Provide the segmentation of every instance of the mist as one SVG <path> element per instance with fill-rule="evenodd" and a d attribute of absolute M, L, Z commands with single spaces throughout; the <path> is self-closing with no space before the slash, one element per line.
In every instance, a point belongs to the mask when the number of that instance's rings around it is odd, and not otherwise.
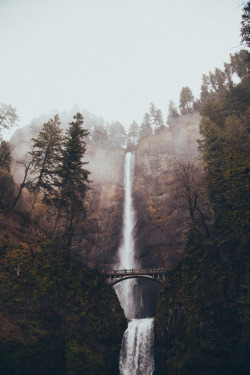
<path fill-rule="evenodd" d="M 170 98 L 178 104 L 180 89 L 185 85 L 191 86 L 195 96 L 199 96 L 201 75 L 217 66 L 221 68 L 228 57 L 229 53 L 234 53 L 240 46 L 239 28 L 241 13 L 241 2 L 237 0 L 215 0 L 208 2 L 197 0 L 175 2 L 166 0 L 118 0 L 88 0 L 71 2 L 67 0 L 17 0 L 0 0 L 0 36 L 1 46 L 0 79 L 1 83 L 0 102 L 8 103 L 15 107 L 20 117 L 19 127 L 29 124 L 33 118 L 44 113 L 49 113 L 56 107 L 58 112 L 69 111 L 74 107 L 85 108 L 110 122 L 119 120 L 127 128 L 133 120 L 140 122 L 150 103 L 154 102 L 162 110 L 165 118 Z"/>

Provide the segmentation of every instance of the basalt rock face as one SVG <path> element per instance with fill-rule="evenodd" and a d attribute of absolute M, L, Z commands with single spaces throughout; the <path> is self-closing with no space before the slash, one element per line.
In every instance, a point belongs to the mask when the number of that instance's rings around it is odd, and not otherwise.
<path fill-rule="evenodd" d="M 176 188 L 174 174 L 177 163 L 182 161 L 189 160 L 198 156 L 197 145 L 196 139 L 199 138 L 199 127 L 200 115 L 198 113 L 179 117 L 172 125 L 171 130 L 167 128 L 151 137 L 149 137 L 140 142 L 136 150 L 134 184 L 133 196 L 137 222 L 135 235 L 136 237 L 137 255 L 140 260 L 140 264 L 144 267 L 156 267 L 165 266 L 171 269 L 177 261 L 184 250 L 185 240 L 185 232 L 187 228 L 186 221 L 188 214 L 187 210 L 176 197 Z"/>
<path fill-rule="evenodd" d="M 198 157 L 197 142 L 199 135 L 200 114 L 196 113 L 179 117 L 172 122 L 171 127 L 141 141 L 138 145 L 135 152 L 135 164 L 133 190 L 133 201 L 136 217 L 135 238 L 138 264 L 142 267 L 158 267 L 163 266 L 171 269 L 177 262 L 184 250 L 186 238 L 188 210 L 176 197 L 176 187 L 174 175 L 177 163 Z M 91 171 L 92 189 L 89 193 L 87 203 L 87 219 L 83 226 L 86 233 L 85 239 L 77 251 L 80 258 L 85 261 L 88 265 L 111 268 L 118 262 L 118 249 L 122 238 L 124 193 L 124 162 L 125 152 L 121 150 L 98 149 L 89 147 L 88 152 L 89 163 L 87 168 Z"/>
<path fill-rule="evenodd" d="M 91 189 L 88 194 L 87 203 L 87 219 L 83 226 L 86 233 L 84 240 L 78 249 L 78 256 L 89 265 L 110 268 L 117 262 L 117 252 L 121 238 L 122 232 L 123 209 L 124 195 L 123 171 L 124 165 L 124 151 L 99 149 L 93 149 L 89 148 L 88 153 L 89 163 L 88 168 L 91 172 Z"/>

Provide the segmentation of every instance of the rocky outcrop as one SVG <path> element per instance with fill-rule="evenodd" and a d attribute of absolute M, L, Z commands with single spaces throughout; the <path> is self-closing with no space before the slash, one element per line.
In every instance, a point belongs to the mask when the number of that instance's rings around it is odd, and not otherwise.
<path fill-rule="evenodd" d="M 143 267 L 158 267 L 164 265 L 172 268 L 175 263 L 184 250 L 187 211 L 182 202 L 178 202 L 176 195 L 176 187 L 174 173 L 177 162 L 194 158 L 198 156 L 197 145 L 196 139 L 199 137 L 199 124 L 200 118 L 199 114 L 193 114 L 180 117 L 172 125 L 172 131 L 167 128 L 155 135 L 147 138 L 140 142 L 136 150 L 136 158 L 133 195 L 137 221 L 136 230 L 136 234 L 137 254 Z"/>
<path fill-rule="evenodd" d="M 186 160 L 195 159 L 198 155 L 196 138 L 199 138 L 199 127 L 200 115 L 196 113 L 179 117 L 171 125 L 171 129 L 167 128 L 160 132 L 141 141 L 136 148 L 133 193 L 134 206 L 136 213 L 136 226 L 135 233 L 138 263 L 143 267 L 158 267 L 163 265 L 172 268 L 183 253 L 186 236 L 188 210 L 176 196 L 176 185 L 174 175 L 177 163 Z M 89 192 L 87 209 L 88 215 L 87 222 L 82 224 L 86 232 L 85 240 L 78 249 L 78 254 L 90 266 L 96 265 L 110 268 L 117 263 L 117 252 L 121 240 L 122 232 L 124 193 L 124 160 L 125 152 L 121 150 L 94 149 L 88 148 L 89 163 L 88 168 L 92 173 L 90 178 L 94 181 L 91 185 L 93 189 Z"/>
<path fill-rule="evenodd" d="M 135 167 L 133 191 L 133 196 L 137 222 L 135 232 L 138 262 L 143 267 L 156 267 L 164 265 L 172 268 L 183 251 L 187 226 L 186 220 L 188 215 L 187 208 L 176 198 L 176 187 L 174 176 L 177 162 L 197 157 L 198 153 L 196 140 L 199 136 L 199 125 L 200 117 L 198 113 L 178 117 L 171 122 L 171 126 L 152 136 L 144 139 L 138 144 L 135 153 Z M 87 169 L 91 172 L 90 178 L 92 181 L 86 202 L 86 220 L 79 225 L 84 239 L 74 250 L 80 259 L 90 266 L 107 267 L 113 267 L 118 261 L 117 256 L 122 233 L 124 193 L 124 162 L 125 150 L 96 146 L 87 143 L 86 161 L 88 161 Z M 54 215 L 50 213 L 47 207 L 37 205 L 35 209 L 37 216 L 42 223 L 43 230 L 49 234 L 51 229 Z M 19 156 L 23 154 L 27 146 L 24 140 L 18 133 L 16 137 L 19 141 L 15 149 Z M 16 176 L 19 171 L 15 171 Z"/>
<path fill-rule="evenodd" d="M 88 149 L 89 166 L 89 170 L 92 171 L 91 177 L 92 181 L 87 201 L 87 221 L 82 225 L 86 234 L 84 240 L 77 250 L 78 254 L 88 265 L 92 266 L 96 265 L 103 267 L 107 266 L 109 268 L 118 261 L 116 259 L 122 231 L 124 191 L 123 177 L 124 161 L 124 150 Z"/>

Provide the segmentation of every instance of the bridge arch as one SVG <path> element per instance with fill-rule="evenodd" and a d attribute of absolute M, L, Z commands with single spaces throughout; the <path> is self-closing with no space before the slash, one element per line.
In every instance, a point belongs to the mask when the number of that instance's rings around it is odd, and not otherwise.
<path fill-rule="evenodd" d="M 147 279 L 151 280 L 160 284 L 164 284 L 166 280 L 168 271 L 166 271 L 168 270 L 163 268 L 149 269 L 135 269 L 131 268 L 133 269 L 128 269 L 112 270 L 108 271 L 99 269 L 99 271 L 105 278 L 108 285 L 112 286 L 117 284 L 125 280 L 130 279 L 136 278 Z"/>
<path fill-rule="evenodd" d="M 108 282 L 110 286 L 113 286 L 125 280 L 136 278 L 147 279 L 154 281 L 161 284 L 164 284 L 164 281 L 149 275 L 127 275 L 125 276 L 119 277 L 114 279 L 114 281 Z"/>

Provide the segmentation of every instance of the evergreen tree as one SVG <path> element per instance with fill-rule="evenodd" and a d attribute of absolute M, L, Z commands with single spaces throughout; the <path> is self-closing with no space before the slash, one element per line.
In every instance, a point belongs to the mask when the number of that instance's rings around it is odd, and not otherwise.
<path fill-rule="evenodd" d="M 242 79 L 248 72 L 250 67 L 249 66 L 249 52 L 246 50 L 241 50 L 240 52 L 233 54 L 235 55 L 230 54 L 230 63 L 232 71 L 232 73 L 236 73 L 239 78 Z"/>
<path fill-rule="evenodd" d="M 180 116 L 178 110 L 175 105 L 173 101 L 174 100 L 170 100 L 168 109 L 168 113 L 167 122 L 165 122 L 169 125 L 170 129 L 173 127 L 173 120 L 179 117 Z"/>
<path fill-rule="evenodd" d="M 0 166 L 1 168 L 7 170 L 9 173 L 10 171 L 11 164 L 12 160 L 11 153 L 12 148 L 9 142 L 3 141 L 2 141 L 0 145 Z"/>
<path fill-rule="evenodd" d="M 60 221 L 62 221 L 64 235 L 62 237 L 66 239 L 66 245 L 71 247 L 76 230 L 81 218 L 83 218 L 85 214 L 84 200 L 87 192 L 89 189 L 89 181 L 88 177 L 90 172 L 83 167 L 88 164 L 82 160 L 86 152 L 86 144 L 84 139 L 90 133 L 82 127 L 83 121 L 82 113 L 77 113 L 74 117 L 74 121 L 69 124 L 70 126 L 66 133 L 63 143 L 63 147 L 61 161 L 58 171 L 59 180 L 57 184 L 58 190 L 57 195 L 53 198 L 52 202 L 58 208 L 58 213 L 56 222 L 55 235 Z"/>
<path fill-rule="evenodd" d="M 227 79 L 225 72 L 217 68 L 215 68 L 215 72 L 213 73 L 209 72 L 210 85 L 211 85 L 213 91 L 216 93 L 223 90 L 226 86 L 226 77 Z"/>
<path fill-rule="evenodd" d="M 173 101 L 174 100 L 170 100 L 169 105 L 168 112 L 169 110 L 168 116 L 171 117 L 175 118 L 180 116 L 178 110 Z"/>
<path fill-rule="evenodd" d="M 184 87 L 183 87 L 180 94 L 180 105 L 181 113 L 183 113 L 183 114 L 188 112 L 192 109 L 192 105 L 194 100 L 194 97 L 191 90 L 188 86 Z"/>
<path fill-rule="evenodd" d="M 38 194 L 42 191 L 45 195 L 49 195 L 53 190 L 55 183 L 54 179 L 56 175 L 57 171 L 58 163 L 61 151 L 62 134 L 62 130 L 60 128 L 61 123 L 57 114 L 56 116 L 55 114 L 54 119 L 50 119 L 47 123 L 44 123 L 43 127 L 39 134 L 37 138 L 32 138 L 33 144 L 32 149 L 30 153 L 32 161 L 31 173 L 32 173 L 34 177 L 27 186 L 28 190 L 34 194 L 31 210 L 32 212 Z"/>
<path fill-rule="evenodd" d="M 155 127 L 155 131 L 156 133 L 159 132 L 165 128 L 162 114 L 162 111 L 159 109 L 156 110 Z"/>
<path fill-rule="evenodd" d="M 241 80 L 238 84 L 230 84 L 229 80 L 224 84 L 219 85 L 218 76 L 214 75 L 214 84 L 203 106 L 202 113 L 203 117 L 200 126 L 200 131 L 203 139 L 199 141 L 199 147 L 206 164 L 207 182 L 211 201 L 214 209 L 216 222 L 219 229 L 225 233 L 231 234 L 236 238 L 243 238 L 247 232 L 249 227 L 249 222 L 247 202 L 248 202 L 247 194 L 250 162 L 249 155 L 249 148 L 250 144 L 249 133 L 250 78 L 246 68 L 247 63 L 245 52 L 241 52 L 231 57 L 231 66 L 232 72 L 236 72 Z"/>
<path fill-rule="evenodd" d="M 152 102 L 150 105 L 150 109 L 149 109 L 151 125 L 153 129 L 154 132 L 157 132 L 163 129 L 164 127 L 164 123 L 161 110 L 156 108 L 156 107 Z"/>
<path fill-rule="evenodd" d="M 232 234 L 236 238 L 243 238 L 247 233 L 249 229 L 248 185 L 250 160 L 249 153 L 250 142 L 249 135 L 248 121 L 246 116 L 237 117 L 235 116 L 228 116 L 224 123 L 216 124 L 206 117 L 201 120 L 200 130 L 204 140 L 199 140 L 200 150 L 206 163 L 207 181 L 211 201 L 214 208 L 216 222 L 219 229 L 228 234 Z"/>
<path fill-rule="evenodd" d="M 153 132 L 151 124 L 150 115 L 147 113 L 145 113 L 142 124 L 141 123 L 140 132 L 139 130 L 140 139 L 143 139 L 147 137 L 152 135 Z"/>
<path fill-rule="evenodd" d="M 153 103 L 150 103 L 150 107 L 149 110 L 151 125 L 154 131 L 155 131 L 156 117 L 157 108 L 156 107 Z"/>
<path fill-rule="evenodd" d="M 116 149 L 120 149 L 124 147 L 126 139 L 126 132 L 124 126 L 118 121 L 111 123 L 109 127 L 109 138 L 111 146 Z"/>
<path fill-rule="evenodd" d="M 231 95 L 233 88 L 236 87 L 241 88 L 233 81 L 233 74 L 235 73 L 241 81 L 247 77 L 249 69 L 249 53 L 245 50 L 241 50 L 241 51 L 230 56 L 230 63 L 224 63 L 224 70 L 216 68 L 214 72 L 209 72 L 209 75 L 202 74 L 202 81 L 200 99 L 200 103 L 203 104 L 210 101 L 213 102 L 218 96 L 226 98 L 227 95 Z"/>
<path fill-rule="evenodd" d="M 200 102 L 203 103 L 205 102 L 209 95 L 209 77 L 205 74 L 203 74 L 202 77 L 201 91 L 200 96 Z"/>
<path fill-rule="evenodd" d="M 134 150 L 135 147 L 138 141 L 139 137 L 139 126 L 134 120 L 129 127 L 127 145 L 127 149 Z"/>
<path fill-rule="evenodd" d="M 108 133 L 104 126 L 93 124 L 92 127 L 92 137 L 91 141 L 94 145 L 98 146 L 105 147 L 107 146 L 109 141 L 108 137 Z"/>
<path fill-rule="evenodd" d="M 242 26 L 241 29 L 242 43 L 245 43 L 248 48 L 250 48 L 250 1 L 248 1 L 248 2 L 243 8 L 242 20 L 241 25 Z"/>

